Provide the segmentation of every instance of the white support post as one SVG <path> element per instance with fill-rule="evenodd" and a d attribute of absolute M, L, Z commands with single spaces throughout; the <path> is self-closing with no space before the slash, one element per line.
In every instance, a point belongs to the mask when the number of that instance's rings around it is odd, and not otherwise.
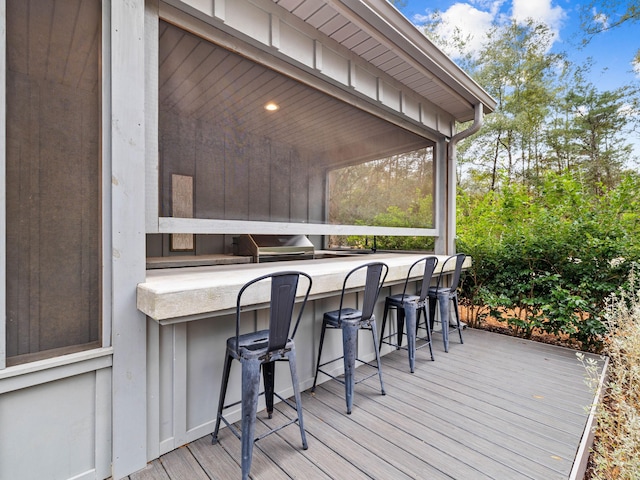
<path fill-rule="evenodd" d="M 446 248 L 445 253 L 448 255 L 454 255 L 456 252 L 456 246 L 455 242 L 456 234 L 456 209 L 457 187 L 456 156 L 451 154 L 452 150 L 450 145 L 449 145 L 446 162 L 447 166 L 447 193 L 446 214 L 447 218 L 446 235 Z"/>
<path fill-rule="evenodd" d="M 0 255 L 2 267 L 0 267 L 0 370 L 6 368 L 6 252 L 6 134 L 6 4 L 4 0 L 0 0 L 0 147 Z"/>
<path fill-rule="evenodd" d="M 112 462 L 113 478 L 117 480 L 145 467 L 147 459 L 146 373 L 146 318 L 136 307 L 136 285 L 145 280 L 145 140 L 145 1 L 141 0 L 111 1 L 111 56 L 109 60 L 111 68 L 110 88 L 111 106 L 111 196 L 112 248 L 111 252 L 112 274 L 113 410 L 113 445 Z"/>
<path fill-rule="evenodd" d="M 443 138 L 438 141 L 436 145 L 435 158 L 434 160 L 436 165 L 435 174 L 434 218 L 435 226 L 437 233 L 435 244 L 435 253 L 444 255 L 448 253 L 447 247 L 448 239 L 447 231 L 448 223 L 447 190 L 448 183 L 447 180 L 447 161 L 448 142 Z"/>

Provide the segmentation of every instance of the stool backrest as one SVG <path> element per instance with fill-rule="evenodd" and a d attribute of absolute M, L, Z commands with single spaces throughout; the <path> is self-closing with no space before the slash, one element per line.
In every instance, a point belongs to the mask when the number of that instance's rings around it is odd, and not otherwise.
<path fill-rule="evenodd" d="M 438 277 L 436 288 L 443 288 L 442 281 L 443 277 L 451 273 L 450 271 L 445 271 L 445 269 L 451 262 L 455 262 L 455 266 L 452 277 L 450 286 L 448 288 L 453 292 L 457 290 L 461 276 L 462 266 L 467 255 L 463 253 L 459 253 L 459 254 L 448 257 L 443 264 L 441 271 Z"/>
<path fill-rule="evenodd" d="M 379 295 L 379 293 L 388 273 L 388 266 L 382 262 L 371 262 L 355 268 L 346 275 L 343 286 L 340 303 L 340 311 L 342 311 L 344 296 L 347 289 L 350 277 L 361 270 L 366 269 L 366 277 L 363 302 L 362 301 L 362 321 L 368 320 L 372 317 L 374 308 Z"/>
<path fill-rule="evenodd" d="M 433 256 L 428 256 L 416 261 L 410 268 L 405 283 L 403 294 L 403 298 L 413 269 L 424 262 L 424 268 L 419 299 L 423 303 L 428 295 L 433 273 L 438 263 L 437 257 Z"/>
<path fill-rule="evenodd" d="M 236 320 L 236 340 L 239 335 L 240 325 L 241 303 L 242 296 L 247 288 L 257 283 L 271 279 L 271 286 L 269 308 L 270 312 L 269 321 L 269 339 L 268 348 L 269 352 L 281 349 L 285 346 L 289 338 L 294 337 L 308 298 L 312 284 L 312 278 L 304 272 L 290 271 L 285 271 L 264 275 L 250 281 L 242 287 L 237 297 Z M 306 277 L 308 282 L 301 307 L 296 320 L 293 332 L 289 335 L 300 275 Z"/>

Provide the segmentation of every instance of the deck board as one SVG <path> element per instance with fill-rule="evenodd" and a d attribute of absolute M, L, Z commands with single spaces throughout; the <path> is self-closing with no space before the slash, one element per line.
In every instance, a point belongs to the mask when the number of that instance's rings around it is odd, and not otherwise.
<path fill-rule="evenodd" d="M 257 442 L 252 463 L 252 478 L 257 479 L 400 479 L 568 479 L 587 420 L 594 394 L 585 383 L 586 373 L 573 350 L 467 328 L 462 346 L 452 334 L 449 354 L 443 351 L 441 337 L 434 335 L 435 362 L 430 361 L 427 348 L 417 351 L 415 373 L 409 373 L 406 350 L 393 351 L 382 358 L 386 395 L 381 395 L 377 376 L 356 386 L 352 415 L 345 414 L 344 387 L 336 382 L 322 383 L 314 393 L 303 391 L 304 420 L 309 449 L 302 450 L 299 430 L 295 424 Z M 130 480 L 179 480 L 240 478 L 240 441 L 227 429 L 221 429 L 217 445 L 211 445 L 210 435 L 156 459 L 144 469 L 130 476 Z M 276 423 L 292 411 L 278 403 L 272 422 Z M 259 421 L 258 430 L 267 428 Z"/>

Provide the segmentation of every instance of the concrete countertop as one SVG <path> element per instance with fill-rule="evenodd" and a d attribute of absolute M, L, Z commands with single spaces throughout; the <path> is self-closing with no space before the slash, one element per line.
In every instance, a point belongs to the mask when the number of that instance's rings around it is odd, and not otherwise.
<path fill-rule="evenodd" d="M 409 268 L 414 262 L 429 254 L 419 253 L 374 253 L 353 255 L 343 258 L 333 258 L 279 262 L 192 267 L 148 270 L 145 282 L 137 286 L 137 308 L 151 318 L 162 324 L 169 324 L 228 314 L 235 310 L 236 297 L 241 287 L 254 278 L 274 271 L 297 270 L 309 274 L 313 280 L 311 298 L 320 298 L 334 295 L 341 290 L 345 275 L 355 267 L 373 261 L 381 261 L 390 266 L 385 285 L 402 283 L 406 277 Z M 255 289 L 255 293 L 246 299 L 249 304 L 259 306 L 268 302 L 269 288 Z M 439 272 L 447 256 L 437 255 L 439 263 L 435 273 Z M 364 286 L 364 274 L 359 278 L 353 278 L 357 288 Z M 471 264 L 471 258 L 467 257 L 463 268 L 468 268 Z M 300 295 L 305 287 L 301 281 Z"/>

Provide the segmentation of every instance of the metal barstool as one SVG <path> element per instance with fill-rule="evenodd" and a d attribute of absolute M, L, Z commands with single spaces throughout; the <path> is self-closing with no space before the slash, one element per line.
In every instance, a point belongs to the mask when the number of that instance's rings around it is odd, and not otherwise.
<path fill-rule="evenodd" d="M 410 372 L 414 373 L 416 350 L 428 346 L 432 362 L 434 359 L 431 334 L 430 310 L 426 308 L 429 301 L 429 290 L 433 272 L 439 260 L 434 256 L 429 256 L 418 260 L 411 265 L 407 274 L 402 293 L 389 296 L 385 298 L 385 308 L 381 328 L 380 349 L 383 343 L 396 347 L 406 349 L 408 353 Z M 408 283 L 419 267 L 423 267 L 422 283 L 419 294 L 407 294 Z M 384 335 L 388 311 L 396 309 L 396 333 Z M 423 337 L 418 337 L 418 331 L 422 325 L 427 334 Z M 407 346 L 403 346 L 404 328 L 406 323 Z M 426 341 L 418 347 L 417 339 Z M 424 323 L 420 323 L 421 314 L 424 314 Z"/>
<path fill-rule="evenodd" d="M 301 399 L 297 374 L 294 337 L 310 292 L 312 281 L 307 273 L 287 271 L 269 274 L 256 278 L 243 286 L 237 296 L 236 317 L 236 334 L 226 341 L 226 354 L 215 428 L 213 433 L 212 443 L 217 443 L 220 421 L 224 422 L 242 443 L 242 459 L 241 464 L 243 480 L 249 478 L 254 442 L 293 423 L 298 422 L 304 450 L 308 448 L 303 422 Z M 239 335 L 243 293 L 250 287 L 271 280 L 269 328 L 255 332 Z M 265 401 L 268 417 L 272 419 L 274 395 L 297 412 L 297 416 L 289 421 L 270 430 L 255 438 L 255 426 L 260 386 L 260 369 L 263 375 Z M 295 400 L 295 406 L 274 391 L 275 361 L 289 361 Z M 241 401 L 225 405 L 225 400 L 232 360 L 240 361 L 242 368 L 242 386 Z M 308 283 L 293 331 L 289 336 L 298 283 L 301 276 L 307 277 Z M 241 403 L 241 434 L 223 415 L 223 411 Z"/>
<path fill-rule="evenodd" d="M 448 352 L 449 340 L 448 336 L 450 327 L 457 328 L 461 344 L 463 343 L 462 332 L 463 327 L 460 321 L 458 298 L 457 292 L 462 270 L 462 266 L 467 256 L 463 253 L 448 257 L 443 264 L 435 286 L 429 289 L 430 307 L 430 316 L 432 325 L 434 324 L 436 300 L 439 305 L 440 318 L 445 352 Z M 456 262 L 452 277 L 449 287 L 444 285 L 444 277 L 452 273 L 445 268 L 452 262 Z M 456 325 L 450 325 L 450 303 L 453 302 Z"/>
<path fill-rule="evenodd" d="M 312 393 L 315 389 L 319 371 L 345 385 L 345 394 L 347 413 L 350 414 L 352 410 L 354 386 L 378 373 L 382 395 L 385 395 L 380 358 L 375 318 L 373 312 L 381 288 L 388 272 L 388 266 L 381 262 L 372 262 L 360 266 L 350 271 L 345 278 L 340 299 L 340 305 L 338 310 L 324 313 L 323 322 Z M 320 364 L 326 329 L 341 329 L 343 340 L 343 355 Z M 345 293 L 348 289 L 353 287 L 350 283 L 362 270 L 366 270 L 366 278 L 362 306 L 361 310 L 343 306 Z M 361 329 L 371 330 L 376 359 L 376 366 L 357 357 L 357 344 L 358 332 Z M 344 381 L 321 367 L 342 359 L 344 367 Z M 375 368 L 376 372 L 366 376 L 356 382 L 354 373 L 356 366 L 356 361 Z"/>

